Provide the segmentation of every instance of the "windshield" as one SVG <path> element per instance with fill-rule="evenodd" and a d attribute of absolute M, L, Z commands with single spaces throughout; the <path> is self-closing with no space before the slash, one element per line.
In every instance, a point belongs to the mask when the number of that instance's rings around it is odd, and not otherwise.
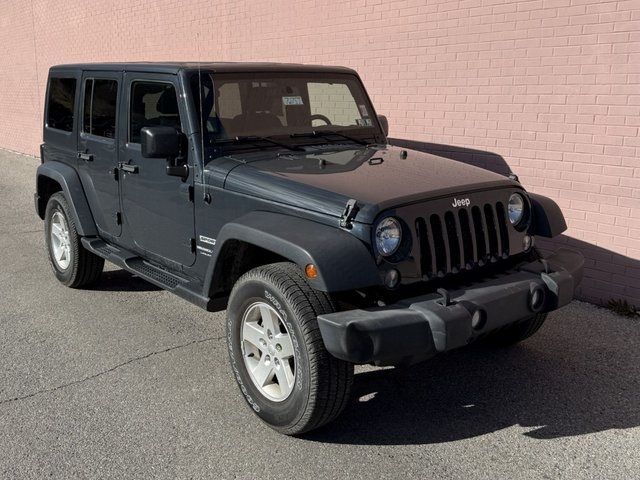
<path fill-rule="evenodd" d="M 363 88 L 356 77 L 346 74 L 310 74 L 280 73 L 214 74 L 202 72 L 193 74 L 191 80 L 194 102 L 202 116 L 206 139 L 212 143 L 254 137 L 283 137 L 303 139 L 307 141 L 314 138 L 326 141 L 328 137 L 322 137 L 323 132 L 340 132 L 342 141 L 351 137 L 358 139 L 374 138 L 378 131 L 373 121 L 373 111 Z"/>

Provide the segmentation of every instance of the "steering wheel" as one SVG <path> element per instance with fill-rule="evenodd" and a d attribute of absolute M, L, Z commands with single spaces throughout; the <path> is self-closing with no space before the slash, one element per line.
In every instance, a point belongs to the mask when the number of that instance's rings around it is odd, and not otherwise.
<path fill-rule="evenodd" d="M 320 114 L 314 114 L 310 116 L 310 120 L 312 124 L 314 120 L 318 120 L 322 121 L 326 123 L 326 125 L 332 125 L 332 124 L 329 118 L 324 115 Z"/>

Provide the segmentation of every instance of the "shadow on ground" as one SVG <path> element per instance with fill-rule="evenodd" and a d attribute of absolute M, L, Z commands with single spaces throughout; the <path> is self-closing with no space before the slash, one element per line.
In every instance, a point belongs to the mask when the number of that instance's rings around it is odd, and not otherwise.
<path fill-rule="evenodd" d="M 587 318 L 565 312 L 577 310 L 574 304 L 557 313 L 538 334 L 520 345 L 504 349 L 492 349 L 485 345 L 455 351 L 410 368 L 367 372 L 356 375 L 351 403 L 337 421 L 309 436 L 309 440 L 347 444 L 432 444 L 469 438 L 517 425 L 531 430 L 524 434 L 537 440 L 587 434 L 604 430 L 632 428 L 640 425 L 640 376 L 639 372 L 640 356 L 640 325 L 637 321 L 615 316 L 601 309 L 581 304 L 582 308 L 594 313 Z"/>
<path fill-rule="evenodd" d="M 94 285 L 92 285 L 91 290 L 104 291 L 138 291 L 142 292 L 147 291 L 157 291 L 162 289 L 129 272 L 121 269 L 119 270 L 112 270 L 103 272 L 98 282 Z"/>

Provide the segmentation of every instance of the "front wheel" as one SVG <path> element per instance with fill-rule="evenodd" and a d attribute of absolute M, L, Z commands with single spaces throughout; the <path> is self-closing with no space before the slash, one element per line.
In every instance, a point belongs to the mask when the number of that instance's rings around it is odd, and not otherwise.
<path fill-rule="evenodd" d="M 340 414 L 347 402 L 353 377 L 353 365 L 334 358 L 325 349 L 316 319 L 319 314 L 333 312 L 332 302 L 326 294 L 312 289 L 296 265 L 288 263 L 277 263 L 256 268 L 243 275 L 232 289 L 227 311 L 227 341 L 232 371 L 247 403 L 262 420 L 277 431 L 290 435 L 302 434 L 328 423 Z"/>

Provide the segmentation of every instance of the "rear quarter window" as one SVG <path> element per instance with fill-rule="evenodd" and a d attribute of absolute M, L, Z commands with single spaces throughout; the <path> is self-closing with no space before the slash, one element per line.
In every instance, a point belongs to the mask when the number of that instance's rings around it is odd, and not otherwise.
<path fill-rule="evenodd" d="M 75 100 L 76 84 L 76 78 L 51 78 L 49 82 L 49 89 L 46 124 L 47 127 L 64 131 L 71 132 L 73 128 Z"/>

